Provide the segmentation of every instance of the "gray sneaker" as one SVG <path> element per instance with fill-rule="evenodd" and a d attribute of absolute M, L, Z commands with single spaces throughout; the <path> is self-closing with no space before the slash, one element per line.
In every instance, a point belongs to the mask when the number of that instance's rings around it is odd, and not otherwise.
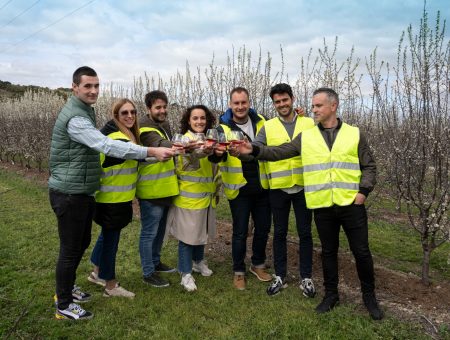
<path fill-rule="evenodd" d="M 97 273 L 96 273 L 93 271 L 92 271 L 87 278 L 88 281 L 94 283 L 103 287 L 107 286 L 105 280 L 99 278 Z"/>
<path fill-rule="evenodd" d="M 117 283 L 115 287 L 112 289 L 105 288 L 103 295 L 105 297 L 121 297 L 134 298 L 135 296 L 135 294 L 134 293 L 127 290 L 122 287 L 121 287 L 119 283 Z"/>
<path fill-rule="evenodd" d="M 151 276 L 143 277 L 143 282 L 154 287 L 159 287 L 157 288 L 163 287 L 167 287 L 170 285 L 169 281 L 168 281 L 161 277 L 155 272 L 150 275 Z"/>

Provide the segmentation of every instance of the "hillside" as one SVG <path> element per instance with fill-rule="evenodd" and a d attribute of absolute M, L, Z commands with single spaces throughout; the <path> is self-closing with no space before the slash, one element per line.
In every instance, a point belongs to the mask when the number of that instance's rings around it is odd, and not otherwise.
<path fill-rule="evenodd" d="M 55 93 L 66 98 L 70 95 L 72 89 L 66 88 L 59 88 L 54 90 L 46 87 L 42 87 L 33 85 L 19 85 L 13 84 L 7 81 L 0 80 L 0 101 L 3 101 L 9 98 L 18 98 L 22 96 L 26 91 L 34 91 L 32 92 L 42 91 Z"/>

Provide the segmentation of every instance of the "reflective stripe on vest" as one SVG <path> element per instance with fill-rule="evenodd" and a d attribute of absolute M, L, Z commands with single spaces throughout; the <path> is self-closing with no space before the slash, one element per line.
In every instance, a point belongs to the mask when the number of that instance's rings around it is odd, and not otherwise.
<path fill-rule="evenodd" d="M 338 133 L 332 148 L 330 151 L 318 127 L 309 130 L 302 133 L 302 148 L 301 152 L 304 169 L 305 196 L 308 209 L 314 209 L 333 206 L 331 205 L 346 206 L 352 204 L 359 190 L 359 186 L 361 174 L 358 155 L 359 133 L 359 129 L 343 123 Z"/>
<path fill-rule="evenodd" d="M 215 200 L 212 199 L 216 190 L 216 185 L 214 181 L 212 165 L 209 161 L 207 157 L 202 158 L 198 160 L 200 165 L 198 169 L 190 171 L 183 170 L 183 157 L 186 156 L 179 155 L 177 161 L 177 171 L 179 187 L 179 195 L 174 198 L 173 203 L 176 206 L 181 208 L 194 210 L 207 208 L 211 203 L 215 208 Z M 188 132 L 186 134 L 191 140 L 193 136 Z"/>
<path fill-rule="evenodd" d="M 225 194 L 228 200 L 236 198 L 239 193 L 239 189 L 247 184 L 247 182 L 243 175 L 242 167 L 242 163 L 239 159 L 228 154 L 226 160 L 219 163 L 222 179 Z M 261 184 L 263 188 L 268 188 L 267 180 L 265 174 L 265 168 L 261 164 L 259 161 L 259 169 Z M 265 120 L 263 116 L 258 114 L 259 120 L 256 125 L 256 135 L 264 124 Z M 225 134 L 232 130 L 225 124 L 220 125 L 223 129 Z"/>
<path fill-rule="evenodd" d="M 170 159 L 169 161 L 153 163 L 140 162 L 138 168 L 138 173 L 139 173 L 136 190 L 136 197 L 143 199 L 154 199 L 174 196 L 179 194 L 178 180 L 176 176 L 174 160 Z M 157 132 L 162 138 L 166 139 L 166 136 L 162 132 L 155 128 L 147 127 L 140 128 L 140 133 L 149 132 Z"/>
<path fill-rule="evenodd" d="M 101 185 L 100 190 L 98 191 L 105 192 L 125 192 L 133 190 L 136 188 L 136 183 L 134 183 L 130 185 L 115 186 Z"/>
<path fill-rule="evenodd" d="M 281 189 L 290 188 L 295 185 L 304 186 L 302 160 L 301 155 L 287 159 L 274 162 L 265 162 L 265 172 L 266 172 L 270 189 Z M 315 126 L 313 119 L 306 117 L 297 117 L 296 119 L 294 133 L 291 140 L 279 117 L 275 117 L 265 123 L 266 140 L 267 146 L 277 146 L 289 142 L 302 132 Z"/>
<path fill-rule="evenodd" d="M 125 160 L 120 164 L 115 165 L 105 168 L 102 165 L 102 174 L 100 180 L 100 188 L 95 194 L 96 201 L 100 203 L 118 203 L 131 201 L 135 196 L 135 192 L 137 177 L 137 160 Z M 119 131 L 107 135 L 108 137 L 117 140 L 124 140 L 131 141 L 126 135 Z M 100 154 L 100 164 L 103 165 L 106 158 L 105 154 Z"/>

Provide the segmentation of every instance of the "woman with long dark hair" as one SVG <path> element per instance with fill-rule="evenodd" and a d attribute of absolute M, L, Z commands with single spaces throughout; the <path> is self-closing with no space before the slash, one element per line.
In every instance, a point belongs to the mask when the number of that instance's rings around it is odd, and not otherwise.
<path fill-rule="evenodd" d="M 208 267 L 204 257 L 204 248 L 209 239 L 215 236 L 215 212 L 217 185 L 216 186 L 217 165 L 210 162 L 207 157 L 212 151 L 212 147 L 206 147 L 184 155 L 180 155 L 177 160 L 177 174 L 179 182 L 180 194 L 174 198 L 173 205 L 169 211 L 167 223 L 170 231 L 179 241 L 178 248 L 178 270 L 181 275 L 181 285 L 188 291 L 193 291 L 197 289 L 192 271 L 198 272 L 205 276 L 209 276 L 213 273 Z M 215 117 L 205 105 L 196 105 L 188 108 L 181 118 L 181 132 L 191 140 L 199 139 L 196 134 L 202 134 L 215 125 Z"/>

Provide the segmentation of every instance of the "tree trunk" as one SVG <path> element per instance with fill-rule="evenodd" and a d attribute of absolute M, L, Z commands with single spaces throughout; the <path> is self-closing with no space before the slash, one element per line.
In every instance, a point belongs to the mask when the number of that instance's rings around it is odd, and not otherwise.
<path fill-rule="evenodd" d="M 431 250 L 430 250 L 428 245 L 423 245 L 423 252 L 422 271 L 422 282 L 423 284 L 428 286 L 431 284 L 429 276 L 429 270 L 430 260 Z"/>

